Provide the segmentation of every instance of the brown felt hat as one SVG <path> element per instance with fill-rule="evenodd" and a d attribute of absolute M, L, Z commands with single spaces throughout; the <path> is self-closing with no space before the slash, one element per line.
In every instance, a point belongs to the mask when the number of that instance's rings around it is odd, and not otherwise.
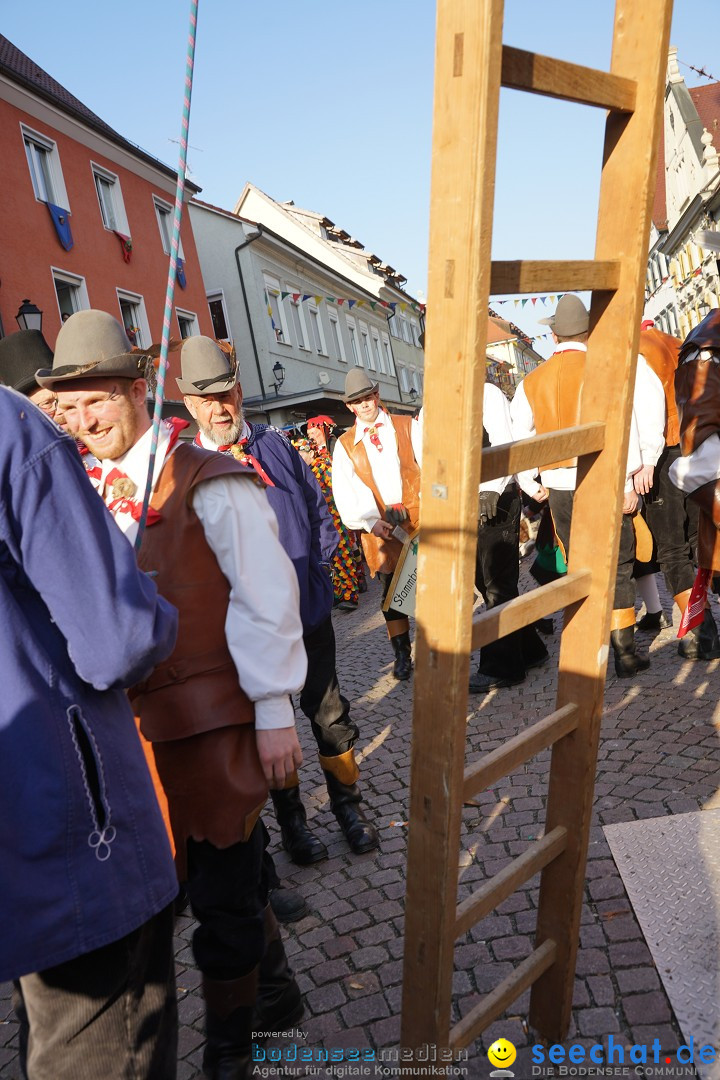
<path fill-rule="evenodd" d="M 212 338 L 196 335 L 183 340 L 181 355 L 181 377 L 176 379 L 178 387 L 183 395 L 199 396 L 223 393 L 231 389 L 237 382 L 238 369 L 231 356 L 227 355 Z"/>
<path fill-rule="evenodd" d="M 0 382 L 26 395 L 38 388 L 35 376 L 38 366 L 52 364 L 53 353 L 39 330 L 22 330 L 11 334 L 0 340 Z"/>
<path fill-rule="evenodd" d="M 368 397 L 379 389 L 379 383 L 373 382 L 362 368 L 355 368 L 348 372 L 345 382 L 345 392 L 343 400 L 346 404 Z"/>
<path fill-rule="evenodd" d="M 144 377 L 147 356 L 141 352 L 133 352 L 131 344 L 121 324 L 108 313 L 97 310 L 84 310 L 75 313 L 63 324 L 57 338 L 52 368 L 38 370 L 35 375 L 38 385 L 51 389 L 63 382 L 80 378 L 117 376 L 134 379 Z"/>
<path fill-rule="evenodd" d="M 562 296 L 558 302 L 555 314 L 549 317 L 539 320 L 540 324 L 549 326 L 555 334 L 561 337 L 568 337 L 574 334 L 587 332 L 589 328 L 589 313 L 580 299 L 576 295 L 568 293 Z"/>

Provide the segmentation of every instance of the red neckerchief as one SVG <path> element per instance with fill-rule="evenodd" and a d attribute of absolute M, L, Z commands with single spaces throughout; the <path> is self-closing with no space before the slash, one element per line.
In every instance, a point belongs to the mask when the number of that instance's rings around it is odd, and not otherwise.
<path fill-rule="evenodd" d="M 234 444 L 229 444 L 216 447 L 217 451 L 233 457 L 244 465 L 251 466 L 266 485 L 271 487 L 275 487 L 274 483 L 265 471 L 257 458 L 252 454 L 241 449 L 248 444 L 247 437 L 239 440 Z M 204 449 L 199 432 L 194 439 L 195 445 Z"/>
<path fill-rule="evenodd" d="M 128 513 L 135 521 L 140 521 L 142 516 L 143 500 L 136 500 L 127 495 L 120 495 L 107 504 L 111 513 Z M 170 436 L 165 453 L 167 457 L 178 441 L 181 431 L 189 426 L 189 422 L 178 417 L 171 417 L 163 422 L 170 431 Z M 117 481 L 127 480 L 129 484 L 134 487 L 134 484 L 126 474 L 117 468 L 113 468 L 108 474 L 105 480 L 106 485 L 114 486 Z M 162 515 L 150 506 L 147 513 L 146 526 L 154 525 L 162 519 Z"/>
<path fill-rule="evenodd" d="M 384 426 L 382 420 L 370 426 L 366 426 L 365 430 L 363 434 L 368 434 L 371 442 L 379 452 L 383 452 L 383 447 L 377 433 L 377 428 Z"/>

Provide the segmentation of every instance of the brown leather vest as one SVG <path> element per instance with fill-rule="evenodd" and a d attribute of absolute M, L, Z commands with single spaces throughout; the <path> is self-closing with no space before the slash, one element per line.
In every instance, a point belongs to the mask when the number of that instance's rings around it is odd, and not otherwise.
<path fill-rule="evenodd" d="M 659 330 L 652 328 L 641 332 L 640 336 L 639 351 L 661 381 L 665 397 L 666 405 L 665 441 L 668 446 L 676 446 L 680 440 L 678 414 L 675 393 L 675 376 L 681 344 L 680 340 Z"/>
<path fill-rule="evenodd" d="M 408 532 L 417 528 L 419 520 L 420 467 L 415 459 L 411 437 L 411 426 L 413 422 L 412 417 L 395 415 L 390 417 L 397 439 L 401 478 L 403 503 L 409 514 L 409 519 L 402 527 Z M 395 568 L 403 546 L 395 539 L 384 540 L 364 531 L 361 537 L 364 552 L 372 577 L 376 572 L 391 573 Z M 340 440 L 350 459 L 357 476 L 373 493 L 380 517 L 384 517 L 385 505 L 375 482 L 365 446 L 362 441 L 355 444 L 355 426 L 341 435 Z"/>
<path fill-rule="evenodd" d="M 539 367 L 528 374 L 523 381 L 525 393 L 532 410 L 536 434 L 544 434 L 574 426 L 579 423 L 581 400 L 586 353 L 580 350 L 567 350 L 555 353 Z M 552 469 L 577 466 L 577 457 L 544 465 L 543 469 Z"/>
<path fill-rule="evenodd" d="M 720 431 L 720 365 L 713 360 L 695 360 L 679 364 L 675 377 L 675 392 L 678 410 L 681 452 L 686 456 L 697 450 L 708 437 Z M 720 572 L 720 534 L 709 517 L 701 511 L 698 524 L 698 563 L 700 567 Z M 707 341 L 703 347 L 720 348 L 720 340 L 716 343 Z M 717 324 L 720 330 L 720 320 Z"/>
<path fill-rule="evenodd" d="M 153 743 L 182 739 L 216 729 L 254 722 L 254 708 L 239 684 L 236 669 L 226 642 L 225 623 L 231 588 L 207 542 L 202 524 L 191 506 L 191 493 L 197 484 L 212 477 L 239 474 L 254 478 L 254 471 L 230 457 L 181 443 L 165 464 L 149 505 L 161 513 L 161 520 L 145 530 L 138 557 L 139 568 L 152 573 L 159 592 L 181 611 L 176 647 L 169 658 L 159 665 L 145 682 L 132 689 L 133 704 L 141 722 L 142 733 Z"/>

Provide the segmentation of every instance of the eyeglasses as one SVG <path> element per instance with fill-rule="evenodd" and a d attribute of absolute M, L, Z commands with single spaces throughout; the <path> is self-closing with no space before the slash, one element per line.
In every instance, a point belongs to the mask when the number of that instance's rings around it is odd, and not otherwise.
<path fill-rule="evenodd" d="M 41 399 L 40 400 L 36 399 L 34 403 L 43 411 L 49 414 L 53 414 L 54 415 L 58 407 L 58 397 L 52 394 L 50 397 Z"/>

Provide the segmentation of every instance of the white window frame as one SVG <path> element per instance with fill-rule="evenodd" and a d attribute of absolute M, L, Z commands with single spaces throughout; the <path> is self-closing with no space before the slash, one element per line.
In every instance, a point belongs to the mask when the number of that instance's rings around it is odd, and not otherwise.
<path fill-rule="evenodd" d="M 384 355 L 378 332 L 374 327 L 371 327 L 371 331 L 372 345 L 377 363 L 377 369 L 380 374 L 387 374 Z"/>
<path fill-rule="evenodd" d="M 175 312 L 179 331 L 182 337 L 182 333 L 180 327 L 180 317 L 191 322 L 193 328 L 188 337 L 199 336 L 200 332 L 198 321 L 196 313 L 176 307 Z"/>
<path fill-rule="evenodd" d="M 398 340 L 402 339 L 399 320 L 399 314 L 393 313 L 388 320 L 390 335 Z"/>
<path fill-rule="evenodd" d="M 71 213 L 57 145 L 53 140 L 26 125 L 21 122 L 20 127 L 33 190 L 37 200 L 43 202 L 49 202 L 62 208 Z M 36 166 L 32 164 L 28 143 L 41 150 L 47 155 L 45 160 L 48 168 L 48 175 L 52 191 L 45 193 L 50 197 L 45 199 L 38 183 L 35 173 Z M 48 187 L 43 174 L 43 187 Z"/>
<path fill-rule="evenodd" d="M 359 328 L 363 353 L 366 367 L 371 371 L 376 371 L 376 366 L 375 359 L 372 353 L 369 330 L 367 324 L 359 319 Z"/>
<path fill-rule="evenodd" d="M 351 349 L 351 353 L 355 367 L 363 368 L 362 358 L 360 350 L 360 344 L 358 338 L 357 325 L 354 317 L 346 314 L 346 323 L 348 330 Z"/>
<path fill-rule="evenodd" d="M 276 299 L 276 308 L 279 318 L 280 326 L 275 328 L 275 343 L 279 344 L 292 349 L 292 342 L 290 338 L 285 309 L 281 299 L 281 292 L 279 279 L 274 278 L 263 272 L 263 279 L 265 290 L 268 296 L 268 304 L 270 295 Z M 268 329 L 272 339 L 272 324 Z M 278 329 L 281 333 L 278 337 Z"/>
<path fill-rule="evenodd" d="M 319 355 L 327 357 L 329 354 L 322 322 L 320 306 L 313 300 L 307 302 L 308 314 L 308 320 L 311 330 L 311 343 Z M 315 332 L 317 329 L 317 339 Z"/>
<path fill-rule="evenodd" d="M 60 306 L 60 301 L 57 293 L 56 282 L 59 281 L 77 290 L 78 298 L 80 302 L 78 307 L 74 308 L 74 311 L 85 310 L 89 309 L 91 305 L 89 299 L 85 278 L 78 275 L 54 266 L 50 268 L 53 286 L 54 291 L 58 305 L 58 309 L 61 320 L 63 312 Z"/>
<path fill-rule="evenodd" d="M 416 347 L 420 347 L 419 342 L 419 324 L 416 323 L 415 320 L 409 319 L 408 320 L 409 327 L 412 340 L 411 343 L 415 345 Z"/>
<path fill-rule="evenodd" d="M 328 314 L 331 330 L 330 337 L 333 343 L 337 356 L 338 361 L 342 363 L 347 363 L 340 323 L 337 312 L 328 308 Z"/>
<path fill-rule="evenodd" d="M 169 203 L 157 196 L 152 195 L 161 241 L 165 254 L 169 256 L 171 253 L 174 213 L 174 205 Z M 162 224 L 163 214 L 169 214 L 168 225 L 168 234 L 166 239 Z M 184 259 L 184 255 L 181 237 L 179 237 L 178 258 Z"/>
<path fill-rule="evenodd" d="M 398 370 L 401 390 L 406 393 L 409 393 L 410 389 L 410 382 L 408 369 L 404 365 L 399 365 Z"/>
<path fill-rule="evenodd" d="M 409 328 L 408 321 L 402 313 L 398 318 L 401 332 L 401 338 L 408 344 L 412 344 L 412 336 Z"/>
<path fill-rule="evenodd" d="M 230 323 L 223 289 L 207 290 L 206 297 L 208 304 L 208 310 L 213 328 L 213 333 L 215 329 L 210 308 L 210 303 L 220 300 L 226 329 L 228 333 L 227 337 L 218 339 L 230 341 L 232 340 L 230 333 Z"/>
<path fill-rule="evenodd" d="M 388 375 L 395 377 L 395 367 L 391 344 L 389 335 L 383 331 L 381 334 L 381 339 L 385 352 L 385 356 L 388 367 Z"/>
<path fill-rule="evenodd" d="M 298 348 L 306 352 L 310 352 L 309 335 L 304 313 L 302 300 L 303 290 L 300 289 L 286 282 L 286 286 L 284 290 L 290 294 L 285 298 L 285 302 L 290 305 L 290 323 L 292 324 L 293 334 L 295 338 L 302 337 L 302 341 L 298 340 L 296 343 Z M 293 308 L 297 314 L 297 323 L 293 314 Z M 298 301 L 293 300 L 293 295 L 298 295 Z M 298 334 L 298 327 L 299 326 L 300 334 Z"/>
<path fill-rule="evenodd" d="M 103 167 L 92 161 L 90 161 L 92 175 L 104 228 L 109 231 L 117 231 L 125 235 L 130 235 L 130 230 L 125 208 L 119 177 Z M 111 189 L 109 196 L 112 204 L 112 210 L 116 222 L 114 226 L 106 222 L 106 212 L 100 192 L 99 179 L 110 185 Z"/>
<path fill-rule="evenodd" d="M 121 300 L 133 305 L 137 308 L 137 320 L 139 333 L 134 344 L 141 348 L 148 348 L 152 343 L 152 339 L 143 296 L 120 288 L 116 288 L 116 292 L 118 301 L 118 306 L 120 313 L 120 321 L 124 326 L 124 320 L 122 316 Z"/>

